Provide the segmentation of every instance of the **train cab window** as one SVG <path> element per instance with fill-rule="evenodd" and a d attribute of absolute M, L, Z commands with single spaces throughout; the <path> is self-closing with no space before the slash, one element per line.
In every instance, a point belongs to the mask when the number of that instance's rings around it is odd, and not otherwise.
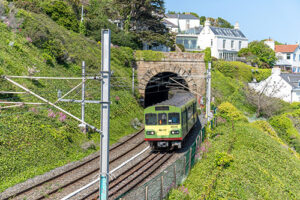
<path fill-rule="evenodd" d="M 179 113 L 169 113 L 168 116 L 168 124 L 171 125 L 179 124 L 180 122 L 180 118 Z"/>
<path fill-rule="evenodd" d="M 157 115 L 153 113 L 148 113 L 150 114 L 146 114 L 145 117 L 145 121 L 146 125 L 156 125 L 157 123 Z"/>
<path fill-rule="evenodd" d="M 165 113 L 161 113 L 159 114 L 158 115 L 158 125 L 166 125 L 167 123 L 167 114 Z"/>

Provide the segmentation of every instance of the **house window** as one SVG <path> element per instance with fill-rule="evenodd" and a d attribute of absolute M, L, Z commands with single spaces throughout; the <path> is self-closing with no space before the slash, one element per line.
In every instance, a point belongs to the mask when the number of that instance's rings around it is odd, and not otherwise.
<path fill-rule="evenodd" d="M 290 60 L 291 56 L 290 54 L 287 54 L 287 60 Z"/>
<path fill-rule="evenodd" d="M 293 59 L 295 62 L 296 58 L 296 54 L 293 54 Z"/>
<path fill-rule="evenodd" d="M 239 41 L 239 49 L 241 49 L 242 43 L 242 41 Z"/>
<path fill-rule="evenodd" d="M 297 72 L 300 73 L 300 67 L 296 68 L 298 69 Z"/>
<path fill-rule="evenodd" d="M 226 44 L 226 40 L 223 40 L 223 49 L 225 49 Z"/>
<path fill-rule="evenodd" d="M 300 81 L 298 81 L 298 87 L 300 87 Z"/>
<path fill-rule="evenodd" d="M 211 39 L 211 48 L 213 45 L 213 39 Z"/>
<path fill-rule="evenodd" d="M 300 60 L 300 53 L 299 55 L 299 62 Z"/>
<path fill-rule="evenodd" d="M 234 47 L 234 40 L 232 40 L 231 43 L 231 49 L 235 48 Z"/>

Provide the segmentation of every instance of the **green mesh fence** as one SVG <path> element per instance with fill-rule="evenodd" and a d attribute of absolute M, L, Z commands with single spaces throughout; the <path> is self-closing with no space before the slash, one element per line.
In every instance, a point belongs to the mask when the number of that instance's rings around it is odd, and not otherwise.
<path fill-rule="evenodd" d="M 202 127 L 202 128 L 199 132 L 195 142 L 191 145 L 189 150 L 185 154 L 178 158 L 176 162 L 169 166 L 162 172 L 154 178 L 143 185 L 132 190 L 124 194 L 116 199 L 129 200 L 157 200 L 164 199 L 168 194 L 171 189 L 175 188 L 183 182 L 186 178 L 191 168 L 195 165 L 196 161 L 200 158 L 200 147 L 206 136 L 206 127 Z M 210 121 L 212 130 L 215 126 L 215 119 Z"/>

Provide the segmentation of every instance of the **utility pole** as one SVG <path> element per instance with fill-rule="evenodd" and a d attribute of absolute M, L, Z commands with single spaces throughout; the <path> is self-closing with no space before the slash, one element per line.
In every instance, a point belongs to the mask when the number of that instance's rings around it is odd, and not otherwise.
<path fill-rule="evenodd" d="M 109 142 L 110 108 L 110 77 L 111 73 L 110 68 L 110 49 L 111 41 L 110 42 L 111 35 L 111 31 L 105 28 L 102 32 L 101 42 L 102 46 L 102 58 L 101 62 L 102 68 L 101 75 L 102 73 L 101 90 L 101 135 L 100 139 L 101 143 L 100 160 L 100 200 L 108 200 L 109 170 Z"/>
<path fill-rule="evenodd" d="M 207 76 L 207 84 L 206 99 L 206 117 L 209 121 L 210 119 L 210 115 L 211 115 L 210 111 L 211 99 L 211 62 L 208 63 Z"/>
<path fill-rule="evenodd" d="M 81 110 L 81 119 L 84 123 L 85 119 L 85 82 L 86 80 L 85 75 L 86 77 L 85 70 L 85 61 L 83 61 L 82 64 L 82 95 Z M 79 126 L 82 130 L 85 134 L 86 132 L 86 125 L 84 124 L 80 124 Z"/>

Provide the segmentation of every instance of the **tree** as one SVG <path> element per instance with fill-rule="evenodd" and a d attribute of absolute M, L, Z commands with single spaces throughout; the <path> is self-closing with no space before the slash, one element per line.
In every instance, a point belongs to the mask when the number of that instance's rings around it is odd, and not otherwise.
<path fill-rule="evenodd" d="M 248 101 L 252 104 L 256 106 L 256 117 L 261 117 L 259 116 L 263 115 L 267 117 L 270 117 L 279 112 L 283 107 L 282 101 L 277 98 L 274 97 L 276 96 L 282 98 L 285 96 L 279 96 L 280 92 L 284 87 L 284 86 L 281 82 L 274 80 L 273 80 L 272 76 L 267 79 L 259 83 L 253 83 L 257 85 L 252 85 L 252 87 L 246 87 L 245 90 L 245 94 Z"/>
<path fill-rule="evenodd" d="M 128 24 L 128 31 L 130 31 L 137 35 L 137 36 L 142 42 L 146 42 L 150 45 L 164 44 L 169 46 L 173 46 L 174 42 L 174 38 L 170 35 L 168 30 L 162 22 L 165 13 L 164 2 L 163 0 L 113 0 L 115 8 L 118 8 L 118 14 L 121 20 Z"/>
<path fill-rule="evenodd" d="M 205 16 L 201 16 L 200 19 L 200 23 L 203 27 L 204 26 L 206 19 L 206 17 Z"/>
<path fill-rule="evenodd" d="M 249 42 L 248 48 L 244 48 L 239 51 L 238 56 L 242 57 L 246 57 L 247 61 L 251 62 L 252 66 L 254 66 L 256 65 L 261 68 L 271 68 L 275 63 L 277 59 L 274 51 L 267 45 L 262 41 L 254 41 L 250 43 Z"/>

